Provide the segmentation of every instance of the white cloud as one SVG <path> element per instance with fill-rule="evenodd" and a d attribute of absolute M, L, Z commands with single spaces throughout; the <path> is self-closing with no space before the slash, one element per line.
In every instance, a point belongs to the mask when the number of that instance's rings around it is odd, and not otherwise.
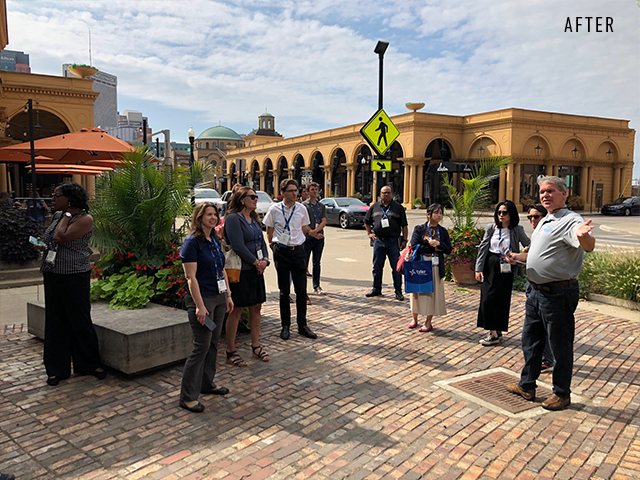
<path fill-rule="evenodd" d="M 505 0 L 389 0 L 385 2 L 321 0 L 311 1 L 282 1 L 258 0 L 237 2 L 189 1 L 24 1 L 7 0 L 10 48 L 30 53 L 33 72 L 59 74 L 62 63 L 71 61 L 88 62 L 88 27 L 92 31 L 93 63 L 103 70 L 118 76 L 120 94 L 185 112 L 183 116 L 149 119 L 155 128 L 168 128 L 181 132 L 201 117 L 201 130 L 219 121 L 241 132 L 250 130 L 265 106 L 278 118 L 278 130 L 289 136 L 366 120 L 377 105 L 377 58 L 372 50 L 378 38 L 392 42 L 385 58 L 385 105 L 391 114 L 402 113 L 406 101 L 425 101 L 427 111 L 451 114 L 466 114 L 510 106 L 629 119 L 635 129 L 640 119 L 639 72 L 640 17 L 633 2 L 603 2 L 596 0 L 532 0 L 524 3 Z M 566 16 L 613 16 L 615 33 L 564 33 Z"/>

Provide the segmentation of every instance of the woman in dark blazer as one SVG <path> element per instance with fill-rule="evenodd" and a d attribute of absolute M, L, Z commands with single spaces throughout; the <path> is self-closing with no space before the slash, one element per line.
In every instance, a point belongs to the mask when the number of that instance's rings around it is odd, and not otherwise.
<path fill-rule="evenodd" d="M 428 332 L 433 330 L 432 321 L 433 316 L 447 315 L 444 294 L 444 286 L 445 268 L 444 255 L 451 253 L 452 249 L 449 235 L 446 229 L 439 225 L 443 217 L 443 207 L 439 204 L 433 204 L 428 207 L 427 212 L 428 221 L 424 224 L 415 226 L 411 240 L 411 248 L 418 251 L 416 258 L 420 255 L 432 260 L 434 293 L 411 294 L 410 301 L 413 320 L 407 327 L 413 330 L 418 324 L 418 318 L 419 314 L 426 315 L 425 325 L 418 330 L 422 332 Z"/>
<path fill-rule="evenodd" d="M 514 274 L 520 267 L 512 265 L 506 259 L 511 252 L 520 253 L 520 245 L 526 246 L 530 245 L 530 240 L 525 233 L 523 227 L 519 225 L 519 218 L 516 206 L 513 202 L 507 200 L 499 203 L 494 213 L 494 223 L 487 225 L 484 237 L 480 244 L 475 269 L 475 276 L 477 281 L 482 282 L 480 303 L 478 313 L 477 326 L 488 331 L 487 335 L 478 342 L 485 346 L 498 345 L 501 341 L 503 332 L 508 330 L 508 325 L 511 295 Z"/>

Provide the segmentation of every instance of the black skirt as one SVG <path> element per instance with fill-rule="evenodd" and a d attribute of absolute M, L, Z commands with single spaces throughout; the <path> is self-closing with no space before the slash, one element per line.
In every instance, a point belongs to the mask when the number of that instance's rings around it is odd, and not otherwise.
<path fill-rule="evenodd" d="M 266 290 L 265 286 L 264 275 L 258 275 L 256 268 L 246 270 L 241 270 L 240 282 L 230 284 L 233 303 L 235 307 L 248 307 L 264 303 L 266 300 Z"/>
<path fill-rule="evenodd" d="M 503 332 L 508 331 L 508 325 L 509 319 L 511 294 L 514 276 L 513 273 L 500 273 L 500 255 L 489 252 L 487 258 L 483 271 L 484 279 L 481 285 L 481 296 L 477 321 L 477 326 L 486 330 L 493 330 Z"/>

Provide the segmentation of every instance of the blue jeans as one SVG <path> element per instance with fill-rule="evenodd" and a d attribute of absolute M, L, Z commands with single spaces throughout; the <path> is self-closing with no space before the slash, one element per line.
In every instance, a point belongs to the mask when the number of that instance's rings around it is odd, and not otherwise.
<path fill-rule="evenodd" d="M 399 259 L 400 253 L 398 243 L 398 237 L 393 237 L 387 240 L 375 239 L 373 246 L 373 290 L 382 291 L 382 285 L 383 269 L 386 257 L 388 258 L 392 268 L 395 293 L 402 293 L 402 275 L 395 270 Z"/>
<path fill-rule="evenodd" d="M 306 264 L 308 269 L 309 261 L 312 253 L 313 255 L 312 270 L 312 280 L 313 288 L 316 289 L 320 287 L 321 258 L 325 242 L 324 238 L 318 239 L 309 236 L 304 243 L 304 250 L 306 257 Z"/>
<path fill-rule="evenodd" d="M 576 282 L 570 285 L 559 287 L 549 287 L 547 291 L 533 289 L 527 299 L 526 304 L 526 313 L 522 335 L 522 345 L 525 363 L 519 384 L 523 390 L 532 390 L 536 388 L 536 381 L 540 375 L 542 355 L 547 336 L 555 357 L 555 364 L 553 372 L 553 390 L 556 395 L 562 398 L 569 398 L 573 364 L 573 345 L 575 333 L 575 321 L 574 314 L 579 298 L 579 286 Z"/>

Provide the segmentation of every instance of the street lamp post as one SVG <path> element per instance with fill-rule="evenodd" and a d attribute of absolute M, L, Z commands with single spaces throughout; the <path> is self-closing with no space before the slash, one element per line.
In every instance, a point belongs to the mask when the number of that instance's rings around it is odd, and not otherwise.
<path fill-rule="evenodd" d="M 361 176 L 362 182 L 361 193 L 364 200 L 365 192 L 365 171 L 366 159 L 362 153 L 359 153 L 358 156 L 359 163 L 361 164 Z"/>
<path fill-rule="evenodd" d="M 189 164 L 190 168 L 193 164 L 194 160 L 194 148 L 195 132 L 193 128 L 194 127 L 190 127 L 188 131 L 188 136 L 190 144 L 190 155 Z"/>
<path fill-rule="evenodd" d="M 31 167 L 32 193 L 33 200 L 30 203 L 29 213 L 35 220 L 36 212 L 35 204 L 37 195 L 36 186 L 36 175 L 34 134 L 33 105 L 32 99 L 28 99 L 27 103 L 29 127 L 30 145 Z"/>
<path fill-rule="evenodd" d="M 379 110 L 383 108 L 383 68 L 384 54 L 389 46 L 389 42 L 378 41 L 374 50 L 374 53 L 378 54 L 379 58 L 379 85 L 378 106 Z"/>

